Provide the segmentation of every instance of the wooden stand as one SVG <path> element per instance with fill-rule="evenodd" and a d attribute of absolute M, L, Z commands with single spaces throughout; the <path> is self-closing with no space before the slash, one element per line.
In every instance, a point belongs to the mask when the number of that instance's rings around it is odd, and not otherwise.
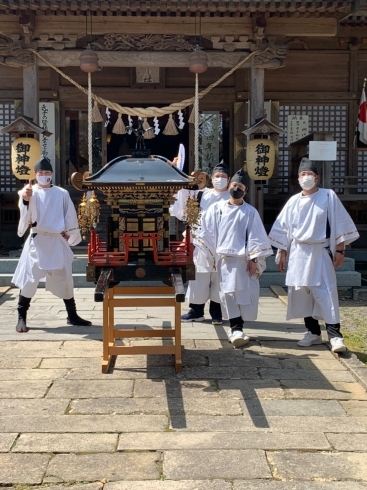
<path fill-rule="evenodd" d="M 103 302 L 103 349 L 102 372 L 107 374 L 113 356 L 119 355 L 144 354 L 175 354 L 175 366 L 176 372 L 182 371 L 181 342 L 181 303 L 178 299 L 175 293 L 175 288 L 171 287 L 120 287 L 116 286 L 107 290 Z M 174 307 L 174 328 L 168 329 L 120 330 L 114 328 L 114 308 L 119 307 Z M 170 337 L 174 338 L 174 345 L 152 346 L 125 346 L 115 345 L 116 339 L 137 338 L 135 337 L 146 338 L 166 338 Z M 123 295 L 128 297 L 120 298 L 122 297 L 115 298 L 115 295 Z"/>

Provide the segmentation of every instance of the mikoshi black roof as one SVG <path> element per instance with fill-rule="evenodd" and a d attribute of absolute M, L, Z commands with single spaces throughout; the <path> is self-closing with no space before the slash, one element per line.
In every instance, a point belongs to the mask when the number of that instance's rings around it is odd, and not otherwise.
<path fill-rule="evenodd" d="M 97 186 L 114 185 L 134 185 L 137 183 L 142 183 L 154 185 L 175 185 L 180 184 L 180 188 L 184 185 L 195 183 L 188 176 L 169 163 L 164 157 L 154 156 L 139 158 L 128 156 L 120 156 L 111 161 L 95 174 L 84 179 L 83 184 L 92 184 Z"/>

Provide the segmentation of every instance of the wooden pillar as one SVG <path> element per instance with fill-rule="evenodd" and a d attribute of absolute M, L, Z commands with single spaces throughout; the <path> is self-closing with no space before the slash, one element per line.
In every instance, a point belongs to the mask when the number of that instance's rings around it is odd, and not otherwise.
<path fill-rule="evenodd" d="M 230 169 L 230 175 L 233 176 L 236 171 L 243 167 L 244 163 L 244 143 L 245 135 L 242 134 L 242 132 L 245 128 L 246 118 L 245 120 L 246 113 L 245 109 L 246 107 L 244 102 L 234 102 L 234 121 L 233 138 L 234 144 L 233 153 L 233 160 L 231 159 L 229 163 Z"/>
<path fill-rule="evenodd" d="M 250 125 L 255 124 L 257 120 L 263 117 L 264 113 L 264 78 L 265 70 L 262 68 L 257 68 L 251 65 L 250 76 L 251 77 L 250 84 Z M 257 190 L 254 181 L 251 180 L 248 193 L 249 203 L 258 208 L 261 219 L 263 219 L 263 196 L 262 189 L 257 196 Z"/>
<path fill-rule="evenodd" d="M 38 71 L 38 67 L 36 63 L 28 67 L 23 67 L 23 111 L 25 116 L 32 118 L 34 123 L 38 124 L 39 118 L 39 94 Z"/>

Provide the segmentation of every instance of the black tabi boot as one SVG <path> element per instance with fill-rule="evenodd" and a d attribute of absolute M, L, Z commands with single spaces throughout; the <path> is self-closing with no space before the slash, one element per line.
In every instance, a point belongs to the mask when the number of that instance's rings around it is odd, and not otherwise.
<path fill-rule="evenodd" d="M 63 300 L 65 304 L 67 313 L 68 315 L 67 320 L 67 324 L 69 325 L 82 326 L 91 326 L 92 322 L 83 319 L 79 317 L 76 311 L 76 306 L 74 297 L 69 299 L 65 299 Z"/>
<path fill-rule="evenodd" d="M 16 327 L 16 331 L 19 333 L 25 333 L 29 331 L 29 329 L 26 324 L 27 311 L 29 308 L 31 300 L 31 298 L 24 297 L 20 293 L 19 297 L 17 311 L 18 309 L 18 322 Z"/>
<path fill-rule="evenodd" d="M 304 320 L 305 326 L 312 334 L 320 336 L 321 334 L 321 328 L 319 323 L 317 319 L 315 319 L 312 317 L 305 317 Z"/>

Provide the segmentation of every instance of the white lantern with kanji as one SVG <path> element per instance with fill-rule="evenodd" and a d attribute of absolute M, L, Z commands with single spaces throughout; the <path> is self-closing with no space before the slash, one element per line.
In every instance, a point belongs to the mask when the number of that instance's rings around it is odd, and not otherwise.
<path fill-rule="evenodd" d="M 16 177 L 21 180 L 33 180 L 35 177 L 34 167 L 36 162 L 40 157 L 42 152 L 39 141 L 33 138 L 25 137 L 19 137 L 13 141 L 11 151 L 12 170 L 15 176 Z"/>
<path fill-rule="evenodd" d="M 272 140 L 260 138 L 262 139 L 254 139 L 250 141 L 247 146 L 247 170 L 249 177 L 253 180 L 267 180 L 271 178 L 273 174 L 275 161 L 275 147 Z"/>

